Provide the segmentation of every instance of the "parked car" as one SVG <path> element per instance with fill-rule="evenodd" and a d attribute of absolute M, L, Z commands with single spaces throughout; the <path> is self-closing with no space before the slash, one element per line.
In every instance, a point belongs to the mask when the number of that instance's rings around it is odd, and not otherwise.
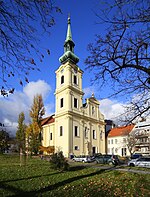
<path fill-rule="evenodd" d="M 132 155 L 131 158 L 132 159 L 136 159 L 143 156 L 141 155 L 143 154 L 137 153 L 136 153 Z"/>
<path fill-rule="evenodd" d="M 150 157 L 141 157 L 139 158 L 130 160 L 128 163 L 128 166 L 132 166 L 132 167 L 136 166 L 141 167 L 145 167 L 150 168 Z"/>
<path fill-rule="evenodd" d="M 86 163 L 84 162 L 89 163 L 94 161 L 94 158 L 87 155 L 79 155 L 81 156 L 76 156 L 73 158 L 71 159 L 76 162 L 81 162 Z"/>
<path fill-rule="evenodd" d="M 95 158 L 102 155 L 101 153 L 94 153 L 92 157 Z"/>
<path fill-rule="evenodd" d="M 103 155 L 100 155 L 96 157 L 95 158 L 96 163 L 106 164 L 113 165 L 118 165 L 119 163 L 119 159 L 117 155 L 112 155 L 107 154 Z"/>

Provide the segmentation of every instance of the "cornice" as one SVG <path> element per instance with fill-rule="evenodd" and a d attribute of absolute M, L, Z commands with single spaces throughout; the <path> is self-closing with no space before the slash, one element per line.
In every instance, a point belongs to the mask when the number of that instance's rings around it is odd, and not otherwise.
<path fill-rule="evenodd" d="M 68 116 L 77 117 L 77 118 L 91 122 L 98 123 L 104 125 L 105 125 L 105 122 L 99 119 L 97 119 L 84 115 L 80 112 L 79 113 L 71 111 L 66 111 L 59 113 L 55 115 L 55 117 L 56 119 L 66 115 Z"/>
<path fill-rule="evenodd" d="M 63 91 L 68 89 L 73 91 L 81 95 L 84 95 L 84 92 L 76 88 L 71 85 L 65 85 L 61 87 L 55 91 L 54 95 L 61 93 Z"/>

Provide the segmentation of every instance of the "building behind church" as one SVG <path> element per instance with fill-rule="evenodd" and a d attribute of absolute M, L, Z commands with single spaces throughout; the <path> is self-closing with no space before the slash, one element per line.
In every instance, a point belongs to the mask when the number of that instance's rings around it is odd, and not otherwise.
<path fill-rule="evenodd" d="M 63 151 L 64 156 L 68 158 L 71 154 L 78 155 L 91 155 L 95 153 L 105 153 L 105 126 L 104 117 L 99 108 L 100 104 L 93 93 L 90 98 L 87 98 L 85 103 L 83 103 L 83 97 L 84 93 L 82 87 L 82 78 L 83 72 L 77 64 L 79 62 L 79 58 L 75 55 L 74 50 L 75 45 L 72 39 L 70 19 L 69 16 L 68 21 L 67 36 L 64 45 L 64 53 L 59 59 L 61 64 L 56 71 L 56 78 L 55 101 L 55 114 L 44 119 L 43 118 L 42 124 L 43 132 L 42 130 L 43 137 L 42 144 L 44 147 L 53 146 L 55 147 L 55 151 Z"/>

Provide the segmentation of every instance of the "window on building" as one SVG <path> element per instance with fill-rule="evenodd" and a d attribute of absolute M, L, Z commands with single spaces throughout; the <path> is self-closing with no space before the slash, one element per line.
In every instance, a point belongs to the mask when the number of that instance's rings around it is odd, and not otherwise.
<path fill-rule="evenodd" d="M 122 148 L 122 156 L 126 156 L 127 152 L 126 154 L 127 151 L 126 148 Z"/>
<path fill-rule="evenodd" d="M 110 144 L 110 140 L 108 140 L 108 144 Z"/>
<path fill-rule="evenodd" d="M 117 139 L 115 139 L 115 144 L 117 144 Z"/>
<path fill-rule="evenodd" d="M 93 130 L 93 139 L 96 139 L 96 132 L 97 131 Z"/>
<path fill-rule="evenodd" d="M 113 139 L 111 139 L 111 144 L 113 144 Z"/>
<path fill-rule="evenodd" d="M 75 150 L 79 150 L 79 146 L 75 146 L 74 149 Z"/>
<path fill-rule="evenodd" d="M 60 136 L 63 136 L 63 126 L 60 126 Z"/>
<path fill-rule="evenodd" d="M 75 126 L 74 129 L 74 133 L 75 137 L 79 137 L 79 135 L 78 126 Z"/>
<path fill-rule="evenodd" d="M 118 153 L 118 149 L 116 147 L 115 149 L 115 153 L 117 154 Z"/>
<path fill-rule="evenodd" d="M 146 138 L 146 142 L 149 142 L 149 140 L 150 139 Z"/>
<path fill-rule="evenodd" d="M 64 82 L 64 75 L 62 75 L 61 78 L 61 84 L 65 83 Z"/>
<path fill-rule="evenodd" d="M 74 107 L 77 108 L 78 106 L 78 102 L 77 98 L 74 98 Z"/>
<path fill-rule="evenodd" d="M 52 133 L 50 133 L 50 140 L 52 140 Z"/>
<path fill-rule="evenodd" d="M 94 105 L 93 107 L 92 105 L 92 115 L 94 115 L 95 109 Z"/>
<path fill-rule="evenodd" d="M 114 154 L 114 147 L 110 150 L 112 150 L 112 154 Z"/>
<path fill-rule="evenodd" d="M 123 143 L 126 143 L 126 138 L 123 138 Z"/>
<path fill-rule="evenodd" d="M 73 80 L 74 84 L 78 85 L 77 84 L 77 77 L 78 76 L 74 75 Z"/>
<path fill-rule="evenodd" d="M 92 147 L 92 154 L 95 154 L 96 152 L 96 147 Z"/>
<path fill-rule="evenodd" d="M 60 101 L 60 107 L 62 108 L 64 104 L 63 102 L 63 98 L 61 98 Z"/>

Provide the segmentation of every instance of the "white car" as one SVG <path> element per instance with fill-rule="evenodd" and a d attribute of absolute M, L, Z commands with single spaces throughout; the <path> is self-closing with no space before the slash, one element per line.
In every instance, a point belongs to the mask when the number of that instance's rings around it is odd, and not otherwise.
<path fill-rule="evenodd" d="M 81 155 L 79 156 L 77 156 L 72 159 L 73 161 L 77 162 L 81 162 L 86 163 L 84 162 L 89 163 L 95 160 L 93 158 L 89 156 L 86 156 L 82 155 L 84 156 Z"/>
<path fill-rule="evenodd" d="M 132 166 L 143 167 L 150 168 L 150 157 L 140 157 L 142 158 L 133 159 L 128 162 L 128 166 Z"/>

